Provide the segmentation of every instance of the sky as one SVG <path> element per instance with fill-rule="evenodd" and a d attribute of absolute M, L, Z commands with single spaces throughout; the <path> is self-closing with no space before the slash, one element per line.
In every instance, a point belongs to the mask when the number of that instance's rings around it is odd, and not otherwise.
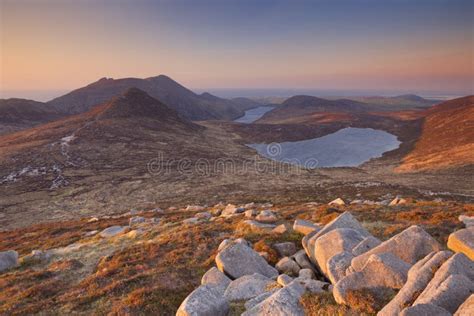
<path fill-rule="evenodd" d="M 52 94 L 70 90 L 86 85 L 103 77 L 138 77 L 142 78 L 164 74 L 195 90 L 256 89 L 288 89 L 397 91 L 468 94 L 474 91 L 474 0 L 395 0 L 309 1 L 229 0 L 199 1 L 172 0 L 166 1 L 126 0 L 0 0 L 0 89 L 3 97 L 9 96 L 47 98 Z"/>

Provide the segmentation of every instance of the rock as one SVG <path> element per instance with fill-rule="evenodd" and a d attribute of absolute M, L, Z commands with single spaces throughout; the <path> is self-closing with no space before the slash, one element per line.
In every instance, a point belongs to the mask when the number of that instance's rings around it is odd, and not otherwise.
<path fill-rule="evenodd" d="M 95 217 L 90 218 L 87 222 L 89 223 L 94 222 L 100 221 L 99 220 L 99 218 Z"/>
<path fill-rule="evenodd" d="M 460 306 L 454 315 L 455 316 L 472 316 L 474 311 L 474 294 L 471 294 L 467 300 Z"/>
<path fill-rule="evenodd" d="M 221 215 L 222 213 L 222 209 L 216 209 L 211 211 L 212 216 L 217 217 Z"/>
<path fill-rule="evenodd" d="M 296 252 L 296 247 L 294 243 L 292 242 L 284 242 L 280 243 L 277 243 L 273 245 L 273 247 L 278 253 L 281 257 L 290 256 L 294 255 Z"/>
<path fill-rule="evenodd" d="M 166 212 L 162 209 L 158 207 L 156 208 L 155 208 L 149 211 L 160 215 L 166 214 L 164 213 Z"/>
<path fill-rule="evenodd" d="M 396 256 L 390 253 L 383 253 L 381 254 L 372 254 L 369 258 L 361 271 L 350 274 L 343 278 L 335 284 L 333 293 L 336 301 L 341 304 L 348 304 L 347 298 L 349 291 L 367 290 L 372 292 L 376 296 L 384 289 L 398 289 L 402 288 L 406 281 L 408 272 L 410 265 L 400 259 Z"/>
<path fill-rule="evenodd" d="M 12 250 L 7 250 L 9 251 L 1 251 L 0 254 L 0 272 L 4 271 L 17 266 L 19 263 L 18 258 L 18 254 L 16 251 Z"/>
<path fill-rule="evenodd" d="M 312 269 L 301 269 L 299 272 L 299 278 L 302 278 L 311 279 L 315 278 L 315 274 Z"/>
<path fill-rule="evenodd" d="M 218 252 L 219 252 L 225 248 L 233 243 L 234 242 L 230 239 L 225 239 L 219 244 L 218 248 Z"/>
<path fill-rule="evenodd" d="M 273 233 L 282 234 L 286 233 L 290 231 L 291 231 L 291 227 L 289 227 L 289 225 L 285 223 L 277 226 L 272 230 Z"/>
<path fill-rule="evenodd" d="M 246 220 L 242 222 L 247 225 L 248 225 L 252 232 L 256 232 L 269 231 L 273 230 L 276 226 L 272 224 L 259 223 L 259 222 L 252 220 Z"/>
<path fill-rule="evenodd" d="M 245 306 L 246 310 L 249 310 L 269 297 L 273 294 L 278 291 L 278 288 L 276 288 L 269 291 L 263 293 L 247 301 L 244 306 Z"/>
<path fill-rule="evenodd" d="M 420 304 L 415 306 L 406 308 L 398 315 L 403 316 L 450 316 L 453 315 L 444 309 L 435 305 L 429 304 Z"/>
<path fill-rule="evenodd" d="M 261 251 L 263 252 L 258 252 L 259 255 L 263 257 L 267 262 L 269 258 L 269 253 L 267 252 Z"/>
<path fill-rule="evenodd" d="M 207 220 L 211 218 L 212 216 L 212 214 L 208 212 L 198 212 L 200 213 L 196 213 L 195 216 L 196 218 L 201 219 Z"/>
<path fill-rule="evenodd" d="M 326 267 L 327 275 L 332 284 L 336 284 L 340 280 L 346 276 L 346 271 L 349 266 L 350 268 L 351 261 L 354 256 L 350 252 L 344 251 L 337 254 L 330 258 L 327 262 Z"/>
<path fill-rule="evenodd" d="M 340 228 L 348 228 L 353 229 L 359 232 L 362 236 L 367 237 L 371 236 L 352 215 L 350 212 L 344 212 L 336 218 L 326 225 L 319 231 L 315 234 L 314 232 L 309 234 L 303 238 L 303 246 L 304 246 L 308 256 L 315 263 L 314 253 L 315 245 L 317 239 L 333 230 Z"/>
<path fill-rule="evenodd" d="M 380 240 L 372 236 L 368 236 L 370 237 L 367 237 L 363 240 L 356 246 L 352 249 L 352 252 L 353 256 L 357 256 L 362 254 L 376 247 L 381 244 Z"/>
<path fill-rule="evenodd" d="M 360 271 L 363 267 L 368 259 L 372 254 L 391 253 L 395 255 L 407 263 L 411 265 L 415 264 L 418 261 L 423 258 L 431 252 L 441 250 L 441 245 L 419 226 L 411 226 L 378 246 L 361 255 L 358 256 L 353 259 L 351 265 L 356 271 Z"/>
<path fill-rule="evenodd" d="M 263 210 L 256 216 L 256 220 L 260 222 L 269 223 L 273 223 L 277 221 L 278 220 L 276 216 L 272 211 L 268 210 Z"/>
<path fill-rule="evenodd" d="M 408 203 L 407 202 L 406 200 L 402 198 L 397 196 L 397 197 L 392 200 L 388 205 L 390 206 L 394 206 L 404 204 Z"/>
<path fill-rule="evenodd" d="M 313 266 L 310 261 L 306 254 L 305 250 L 301 250 L 292 256 L 292 257 L 302 269 L 309 269 L 314 270 Z"/>
<path fill-rule="evenodd" d="M 241 213 L 246 209 L 236 207 L 236 206 L 232 204 L 228 204 L 224 209 L 221 214 L 221 216 L 225 216 Z"/>
<path fill-rule="evenodd" d="M 231 282 L 231 280 L 223 273 L 215 267 L 213 267 L 207 271 L 203 276 L 201 280 L 201 284 L 204 285 L 209 284 L 217 287 L 224 293 L 225 290 Z"/>
<path fill-rule="evenodd" d="M 255 203 L 253 202 L 249 203 L 248 203 L 243 206 L 245 209 L 251 209 L 255 207 Z"/>
<path fill-rule="evenodd" d="M 442 251 L 438 252 L 433 252 L 429 254 L 424 258 L 411 267 L 408 273 L 407 281 L 405 284 L 397 294 L 378 314 L 378 316 L 397 316 L 401 312 L 401 308 L 405 306 L 409 306 L 426 287 L 438 269 L 452 254 L 450 251 Z"/>
<path fill-rule="evenodd" d="M 228 286 L 224 293 L 224 297 L 230 302 L 234 301 L 247 300 L 255 297 L 267 291 L 270 286 L 276 282 L 260 274 L 256 273 L 251 275 L 245 275 L 231 282 Z"/>
<path fill-rule="evenodd" d="M 300 268 L 298 264 L 294 261 L 288 257 L 284 257 L 277 263 L 275 267 L 279 272 L 295 276 L 297 276 L 299 272 Z"/>
<path fill-rule="evenodd" d="M 474 291 L 474 262 L 462 253 L 457 253 L 445 262 L 436 272 L 433 278 L 424 290 L 418 297 L 413 304 L 413 306 L 420 304 L 432 304 L 443 308 L 453 314 L 458 308 Z"/>
<path fill-rule="evenodd" d="M 459 230 L 449 235 L 448 241 L 447 245 L 449 249 L 453 250 L 455 252 L 463 253 L 467 256 L 472 260 L 474 260 L 474 227 L 470 227 L 463 229 Z"/>
<path fill-rule="evenodd" d="M 330 258 L 337 254 L 345 251 L 349 252 L 366 237 L 358 231 L 350 228 L 337 228 L 318 238 L 315 243 L 314 250 L 314 257 L 320 269 L 324 275 L 328 276 L 327 271 L 327 263 Z"/>
<path fill-rule="evenodd" d="M 139 235 L 143 234 L 143 231 L 139 229 L 135 229 L 130 231 L 125 235 L 127 238 L 133 239 L 137 238 Z"/>
<path fill-rule="evenodd" d="M 271 203 L 263 203 L 265 204 L 261 204 L 260 207 L 263 208 L 272 208 L 273 206 L 273 204 Z"/>
<path fill-rule="evenodd" d="M 197 212 L 204 211 L 205 207 L 197 205 L 188 205 L 185 210 L 191 212 Z"/>
<path fill-rule="evenodd" d="M 222 294 L 220 288 L 210 285 L 202 285 L 189 294 L 180 306 L 176 314 L 178 316 L 193 316 L 197 315 L 202 316 L 224 316 L 228 314 L 229 310 L 229 304 Z"/>
<path fill-rule="evenodd" d="M 474 216 L 459 215 L 461 216 L 458 217 L 459 221 L 463 222 L 465 224 L 466 228 L 473 227 L 474 227 Z"/>
<path fill-rule="evenodd" d="M 291 277 L 286 274 L 282 274 L 277 277 L 277 283 L 282 286 L 286 286 L 287 285 L 293 281 L 293 278 Z"/>
<path fill-rule="evenodd" d="M 328 203 L 328 205 L 345 205 L 344 199 L 343 201 L 341 198 L 338 198 Z"/>
<path fill-rule="evenodd" d="M 143 217 L 137 216 L 133 217 L 132 216 L 129 220 L 129 225 L 132 226 L 135 224 L 138 224 L 143 223 L 147 220 Z"/>
<path fill-rule="evenodd" d="M 238 238 L 234 240 L 235 243 L 239 243 L 247 246 L 251 248 L 252 248 L 252 244 L 250 242 L 243 238 Z"/>
<path fill-rule="evenodd" d="M 149 218 L 148 221 L 150 224 L 159 224 L 161 221 L 161 219 L 156 217 L 152 217 L 154 218 Z"/>
<path fill-rule="evenodd" d="M 98 230 L 91 230 L 93 231 L 89 231 L 84 234 L 85 237 L 90 237 L 96 235 L 98 232 Z"/>
<path fill-rule="evenodd" d="M 188 218 L 182 221 L 183 224 L 188 224 L 192 225 L 200 223 L 199 222 L 199 218 L 195 217 L 190 217 L 192 218 Z"/>
<path fill-rule="evenodd" d="M 323 289 L 328 288 L 329 284 L 328 283 L 312 279 L 297 277 L 294 282 L 297 282 L 304 286 L 305 290 L 310 293 L 321 293 L 325 291 L 326 290 Z"/>
<path fill-rule="evenodd" d="M 176 207 L 172 207 L 174 206 L 170 207 L 169 206 L 168 211 L 174 212 L 172 211 L 176 211 L 179 209 Z"/>
<path fill-rule="evenodd" d="M 126 231 L 127 227 L 117 226 L 111 226 L 101 231 L 99 234 L 101 237 L 106 238 L 114 237 L 115 236 L 123 233 Z"/>
<path fill-rule="evenodd" d="M 244 215 L 246 216 L 244 217 L 251 218 L 252 218 L 258 214 L 258 213 L 255 209 L 252 209 L 245 211 Z"/>
<path fill-rule="evenodd" d="M 363 204 L 363 200 L 357 199 L 350 202 L 351 205 L 356 205 Z"/>
<path fill-rule="evenodd" d="M 306 235 L 314 231 L 322 229 L 321 228 L 321 227 L 309 221 L 304 220 L 300 219 L 296 219 L 293 225 L 293 230 L 302 234 Z"/>
<path fill-rule="evenodd" d="M 276 292 L 252 308 L 243 313 L 242 316 L 255 316 L 259 315 L 278 316 L 304 316 L 304 311 L 299 301 L 301 297 L 305 292 L 305 288 L 299 283 L 294 281 Z"/>
<path fill-rule="evenodd" d="M 250 275 L 256 273 L 258 273 L 270 278 L 274 278 L 278 276 L 278 271 L 267 263 L 265 259 L 252 249 L 249 247 L 239 243 L 233 243 L 218 253 L 215 259 L 216 264 L 220 271 L 225 273 L 235 279 L 245 275 Z"/>

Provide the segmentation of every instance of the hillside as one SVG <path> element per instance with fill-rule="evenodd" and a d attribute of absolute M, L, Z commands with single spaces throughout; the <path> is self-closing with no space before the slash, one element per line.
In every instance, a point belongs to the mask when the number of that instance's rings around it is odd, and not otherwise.
<path fill-rule="evenodd" d="M 422 132 L 414 148 L 409 154 L 404 157 L 403 162 L 396 170 L 400 172 L 407 172 L 424 171 L 444 169 L 464 166 L 474 164 L 474 96 L 467 96 L 442 103 L 426 111 Z"/>
<path fill-rule="evenodd" d="M 125 78 L 121 79 L 103 78 L 93 83 L 47 102 L 61 112 L 69 114 L 80 113 L 88 111 L 94 106 L 102 103 L 132 87 L 138 88 L 146 92 L 151 96 L 159 100 L 178 112 L 182 116 L 191 120 L 224 119 L 232 119 L 243 115 L 243 111 L 239 109 L 239 105 L 231 101 L 213 96 L 207 93 L 202 95 L 198 95 L 168 77 L 163 75 L 144 79 L 134 78 Z"/>
<path fill-rule="evenodd" d="M 405 94 L 407 95 L 402 95 L 390 97 L 375 96 L 359 97 L 351 97 L 349 99 L 368 104 L 372 106 L 374 111 L 394 111 L 420 109 L 425 109 L 430 107 L 440 102 L 441 101 L 435 100 L 431 100 L 423 98 L 417 95 L 411 94 Z"/>
<path fill-rule="evenodd" d="M 31 100 L 16 98 L 11 98 L 9 99 L 0 99 L 0 135 L 31 127 L 60 118 L 62 115 L 56 111 L 54 107 L 44 103 Z"/>

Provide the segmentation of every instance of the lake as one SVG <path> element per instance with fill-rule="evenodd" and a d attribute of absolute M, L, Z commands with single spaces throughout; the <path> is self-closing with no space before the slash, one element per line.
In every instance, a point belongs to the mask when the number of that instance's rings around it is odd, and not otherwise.
<path fill-rule="evenodd" d="M 369 128 L 345 128 L 333 133 L 322 137 L 300 141 L 265 144 L 248 144 L 247 146 L 256 149 L 259 154 L 265 157 L 275 160 L 294 164 L 309 168 L 340 167 L 353 167 L 358 166 L 371 159 L 381 157 L 383 153 L 396 149 L 401 143 L 396 136 L 381 130 L 376 130 Z"/>
<path fill-rule="evenodd" d="M 248 124 L 253 122 L 257 120 L 263 116 L 266 113 L 270 111 L 275 108 L 272 106 L 262 106 L 255 108 L 245 111 L 245 115 L 235 120 L 235 122 L 244 123 Z"/>

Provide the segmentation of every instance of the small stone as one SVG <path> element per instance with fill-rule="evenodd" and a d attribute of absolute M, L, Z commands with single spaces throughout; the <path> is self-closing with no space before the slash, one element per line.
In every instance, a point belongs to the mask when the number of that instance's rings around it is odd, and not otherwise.
<path fill-rule="evenodd" d="M 201 219 L 207 220 L 211 218 L 212 217 L 211 213 L 207 212 L 198 212 L 200 213 L 196 213 L 195 216 L 196 218 Z"/>
<path fill-rule="evenodd" d="M 108 238 L 113 237 L 120 234 L 124 233 L 126 231 L 127 227 L 119 226 L 113 226 L 109 227 L 100 232 L 99 235 L 104 238 Z"/>
<path fill-rule="evenodd" d="M 263 210 L 256 216 L 256 220 L 260 222 L 269 223 L 273 223 L 277 221 L 278 220 L 276 216 L 272 211 L 268 210 Z"/>
<path fill-rule="evenodd" d="M 89 223 L 94 222 L 100 221 L 99 220 L 99 218 L 95 217 L 93 217 L 88 220 Z"/>
<path fill-rule="evenodd" d="M 388 205 L 390 206 L 394 206 L 404 204 L 408 203 L 407 202 L 406 200 L 402 198 L 397 196 L 397 197 L 392 200 Z"/>
<path fill-rule="evenodd" d="M 301 233 L 305 235 L 306 235 L 316 230 L 320 230 L 322 228 L 312 222 L 300 219 L 296 219 L 293 225 L 293 229 L 297 232 Z"/>
<path fill-rule="evenodd" d="M 18 254 L 16 251 L 12 250 L 7 250 L 9 251 L 4 251 L 0 252 L 0 272 L 14 267 L 18 265 Z"/>
<path fill-rule="evenodd" d="M 300 268 L 298 264 L 294 261 L 288 257 L 284 257 L 277 263 L 275 267 L 280 273 L 284 273 L 290 275 L 297 276 L 300 270 Z"/>
<path fill-rule="evenodd" d="M 294 243 L 292 242 L 284 242 L 280 243 L 277 243 L 273 245 L 273 247 L 278 253 L 281 257 L 291 256 L 295 254 L 296 252 L 296 247 Z"/>
<path fill-rule="evenodd" d="M 210 284 L 216 286 L 221 289 L 222 293 L 223 293 L 231 282 L 231 280 L 223 273 L 215 267 L 212 267 L 211 269 L 206 272 L 203 276 L 201 280 L 201 285 Z"/>
<path fill-rule="evenodd" d="M 299 272 L 299 277 L 301 278 L 314 279 L 315 277 L 315 273 L 310 269 L 301 269 Z"/>
<path fill-rule="evenodd" d="M 224 296 L 229 302 L 235 301 L 248 300 L 257 296 L 267 291 L 267 290 L 274 281 L 262 275 L 257 273 L 250 275 L 245 275 L 231 282 L 228 286 L 225 291 Z"/>
<path fill-rule="evenodd" d="M 286 224 L 282 224 L 280 225 L 279 225 L 272 230 L 273 233 L 279 234 L 283 234 L 289 232 L 291 228 Z"/>
<path fill-rule="evenodd" d="M 344 199 L 343 201 L 341 198 L 338 198 L 328 203 L 328 205 L 341 205 L 339 206 L 345 205 Z"/>
<path fill-rule="evenodd" d="M 302 269 L 309 269 L 313 270 L 314 268 L 312 264 L 306 254 L 305 250 L 299 250 L 297 253 L 292 256 L 292 257 Z"/>
<path fill-rule="evenodd" d="M 199 212 L 204 210 L 205 208 L 203 206 L 195 205 L 188 205 L 185 210 L 187 211 L 194 212 Z"/>
<path fill-rule="evenodd" d="M 448 248 L 455 252 L 463 253 L 467 256 L 472 260 L 474 260 L 474 227 L 471 227 L 459 230 L 449 235 L 448 242 L 447 244 Z"/>
<path fill-rule="evenodd" d="M 261 223 L 253 220 L 246 220 L 242 222 L 242 223 L 249 226 L 249 227 L 252 232 L 256 232 L 269 231 L 273 230 L 276 226 L 272 224 Z"/>
<path fill-rule="evenodd" d="M 250 209 L 246 211 L 245 211 L 244 215 L 246 216 L 244 217 L 251 218 L 255 217 L 258 213 L 255 209 L 254 209 Z"/>
<path fill-rule="evenodd" d="M 98 232 L 98 230 L 91 230 L 93 231 L 89 231 L 84 234 L 85 237 L 90 237 L 96 235 Z"/>
<path fill-rule="evenodd" d="M 143 217 L 137 216 L 135 217 L 131 217 L 129 220 L 129 225 L 132 226 L 136 224 L 144 223 L 147 220 Z"/>
<path fill-rule="evenodd" d="M 294 279 L 286 274 L 282 274 L 277 277 L 277 283 L 281 285 L 281 286 L 285 286 L 292 282 L 293 280 Z"/>
<path fill-rule="evenodd" d="M 194 224 L 198 224 L 199 220 L 200 219 L 196 217 L 193 217 L 186 219 L 182 221 L 184 225 L 185 224 L 189 224 L 193 225 Z"/>

